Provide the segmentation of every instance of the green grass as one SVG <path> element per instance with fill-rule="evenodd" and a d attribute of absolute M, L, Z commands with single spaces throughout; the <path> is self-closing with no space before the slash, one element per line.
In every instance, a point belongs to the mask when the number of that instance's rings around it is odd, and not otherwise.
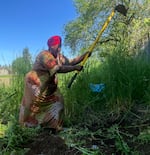
<path fill-rule="evenodd" d="M 5 135 L 6 130 L 8 129 L 7 125 L 1 124 L 0 125 L 0 138 L 4 137 Z"/>
<path fill-rule="evenodd" d="M 9 78 L 13 76 L 14 75 L 9 75 L 11 74 L 7 75 L 0 75 L 0 78 Z"/>

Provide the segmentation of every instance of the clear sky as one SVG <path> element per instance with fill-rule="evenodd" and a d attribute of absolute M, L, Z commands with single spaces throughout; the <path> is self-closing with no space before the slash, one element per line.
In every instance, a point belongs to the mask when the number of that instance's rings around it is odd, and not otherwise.
<path fill-rule="evenodd" d="M 63 29 L 65 24 L 72 20 L 76 19 L 76 14 L 74 5 L 72 0 L 0 0 L 0 65 L 6 65 L 11 64 L 13 60 L 22 55 L 22 50 L 27 47 L 34 58 L 42 49 L 47 49 L 47 40 L 50 36 L 55 35 L 61 35 L 63 38 Z M 65 49 L 63 46 L 62 50 L 65 54 Z"/>

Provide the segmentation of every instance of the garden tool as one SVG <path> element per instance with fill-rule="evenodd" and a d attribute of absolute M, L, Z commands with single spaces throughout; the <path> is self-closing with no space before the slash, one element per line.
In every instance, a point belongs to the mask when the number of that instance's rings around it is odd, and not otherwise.
<path fill-rule="evenodd" d="M 97 36 L 97 37 L 93 43 L 89 48 L 87 51 L 89 51 L 84 58 L 80 65 L 83 66 L 93 51 L 94 48 L 98 42 L 102 34 L 107 27 L 110 22 L 112 18 L 115 14 L 115 10 L 116 11 L 124 15 L 125 16 L 126 16 L 127 10 L 124 5 L 120 4 L 118 5 L 114 8 L 109 16 L 102 27 Z M 68 85 L 68 88 L 70 88 L 73 82 L 76 78 L 80 71 L 77 71 L 71 79 Z"/>

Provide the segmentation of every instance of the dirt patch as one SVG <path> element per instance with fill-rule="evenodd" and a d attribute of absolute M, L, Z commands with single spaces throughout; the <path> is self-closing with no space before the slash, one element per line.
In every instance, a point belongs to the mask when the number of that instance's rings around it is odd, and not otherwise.
<path fill-rule="evenodd" d="M 24 148 L 28 148 L 30 150 L 24 155 L 81 155 L 81 153 L 77 150 L 73 148 L 69 148 L 65 143 L 65 142 L 60 136 L 49 133 L 46 131 L 44 131 L 41 133 L 36 137 L 35 138 L 32 142 L 27 144 L 27 145 L 24 146 Z"/>

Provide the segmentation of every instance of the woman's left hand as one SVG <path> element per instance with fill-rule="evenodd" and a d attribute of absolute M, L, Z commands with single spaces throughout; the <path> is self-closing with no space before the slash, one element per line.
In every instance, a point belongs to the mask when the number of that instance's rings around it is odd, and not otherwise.
<path fill-rule="evenodd" d="M 87 54 L 89 58 L 92 54 L 92 53 L 93 52 L 87 51 L 85 55 L 86 56 Z"/>

